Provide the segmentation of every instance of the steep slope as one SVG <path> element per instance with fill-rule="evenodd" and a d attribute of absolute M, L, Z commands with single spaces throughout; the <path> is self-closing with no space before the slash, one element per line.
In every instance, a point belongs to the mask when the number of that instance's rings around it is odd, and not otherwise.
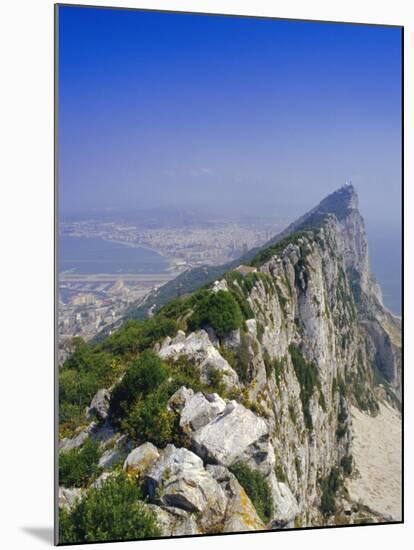
<path fill-rule="evenodd" d="M 339 229 L 344 235 L 343 245 L 344 265 L 355 298 L 360 320 L 370 344 L 370 359 L 385 382 L 390 385 L 398 400 L 401 400 L 401 360 L 400 356 L 401 340 L 401 321 L 385 308 L 382 301 L 381 291 L 369 267 L 368 247 L 364 221 L 358 209 L 358 198 L 353 185 L 347 184 L 324 199 L 313 209 L 297 220 L 259 249 L 253 249 L 236 261 L 219 266 L 210 267 L 206 266 L 187 271 L 148 296 L 143 304 L 131 307 L 124 318 L 142 319 L 146 317 L 149 311 L 155 312 L 171 299 L 193 292 L 205 285 L 210 283 L 241 264 L 248 264 L 262 250 L 267 250 L 288 236 L 301 231 L 314 228 L 325 220 L 327 216 L 334 215 L 339 224 Z"/>
<path fill-rule="evenodd" d="M 249 256 L 246 269 L 228 271 L 207 288 L 169 302 L 151 320 L 128 323 L 102 343 L 70 358 L 61 371 L 68 386 L 65 419 L 71 418 L 70 384 L 76 375 L 85 371 L 85 364 L 98 373 L 103 361 L 107 389 L 97 393 L 88 409 L 89 424 L 72 421 L 80 427 L 61 441 L 61 456 L 77 461 L 88 441 L 96 441 L 99 467 L 80 480 L 84 488 L 64 469 L 61 485 L 72 485 L 61 489 L 63 507 L 69 508 L 70 495 L 83 495 L 87 503 L 97 474 L 111 478 L 125 459 L 124 471 L 135 474 L 149 503 L 149 508 L 164 535 L 208 533 L 383 520 L 388 519 L 351 500 L 343 482 L 353 471 L 353 427 L 350 406 L 371 417 L 378 414 L 381 400 L 398 407 L 401 373 L 399 320 L 383 307 L 379 288 L 369 270 L 367 239 L 354 188 L 347 186 L 333 194 L 262 249 Z"/>

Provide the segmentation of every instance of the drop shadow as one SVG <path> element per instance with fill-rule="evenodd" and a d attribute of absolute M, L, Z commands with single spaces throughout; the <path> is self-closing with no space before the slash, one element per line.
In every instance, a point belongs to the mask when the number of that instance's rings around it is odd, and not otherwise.
<path fill-rule="evenodd" d="M 30 535 L 42 541 L 49 543 L 50 545 L 54 545 L 54 531 L 53 527 L 39 527 L 35 526 L 33 527 L 21 527 L 21 530 Z"/>

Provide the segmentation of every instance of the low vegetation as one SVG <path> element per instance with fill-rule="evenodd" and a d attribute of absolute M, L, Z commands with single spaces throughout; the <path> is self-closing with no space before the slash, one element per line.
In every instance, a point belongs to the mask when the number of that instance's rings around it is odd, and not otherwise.
<path fill-rule="evenodd" d="M 68 487 L 86 487 L 91 481 L 97 477 L 101 471 L 98 465 L 100 454 L 99 445 L 88 438 L 82 447 L 61 453 L 59 459 L 59 484 Z"/>
<path fill-rule="evenodd" d="M 242 326 L 243 321 L 243 317 L 238 303 L 231 293 L 221 290 L 215 293 L 206 292 L 201 295 L 194 305 L 194 309 L 192 314 L 188 321 L 188 326 L 190 330 L 195 330 L 209 326 L 213 328 L 217 336 L 221 339 L 231 331 L 238 329 Z"/>
<path fill-rule="evenodd" d="M 349 476 L 352 473 L 353 469 L 353 459 L 352 455 L 348 455 L 342 458 L 340 463 L 343 470 L 344 474 Z"/>
<path fill-rule="evenodd" d="M 253 259 L 251 260 L 250 265 L 256 267 L 261 265 L 268 261 L 274 256 L 281 253 L 289 244 L 296 244 L 299 239 L 304 237 L 308 237 L 309 233 L 303 231 L 299 232 L 296 232 L 284 238 L 277 242 L 273 245 L 259 251 Z"/>
<path fill-rule="evenodd" d="M 208 384 L 200 382 L 200 371 L 184 357 L 175 363 L 167 363 L 161 360 L 155 352 L 146 349 L 139 357 L 127 370 L 124 376 L 114 388 L 111 401 L 111 418 L 113 423 L 121 427 L 123 431 L 127 432 L 136 443 L 149 441 L 159 447 L 164 447 L 169 441 L 178 445 L 183 445 L 183 435 L 179 428 L 179 417 L 174 413 L 167 410 L 167 404 L 170 397 L 182 386 L 198 391 L 223 393 L 224 387 L 220 371 L 211 370 Z"/>
<path fill-rule="evenodd" d="M 59 415 L 60 433 L 62 437 L 72 435 L 75 428 L 79 426 L 84 420 L 85 409 L 98 389 L 111 386 L 136 358 L 139 353 L 166 337 L 175 335 L 178 329 L 176 321 L 160 315 L 155 318 L 144 321 L 128 321 L 102 343 L 96 344 L 85 343 L 81 338 L 74 338 L 72 344 L 73 352 L 60 368 L 59 377 Z"/>
<path fill-rule="evenodd" d="M 271 491 L 268 483 L 260 472 L 253 470 L 246 464 L 242 462 L 238 462 L 231 467 L 231 470 L 234 474 L 246 492 L 253 504 L 259 516 L 265 524 L 270 520 L 273 513 L 274 507 Z"/>
<path fill-rule="evenodd" d="M 310 400 L 313 395 L 316 388 L 320 389 L 320 383 L 317 368 L 314 363 L 310 363 L 305 360 L 299 348 L 295 345 L 291 344 L 289 347 L 289 351 L 297 378 L 300 386 L 300 397 L 302 405 L 305 423 L 306 427 L 310 430 L 313 428 L 312 419 L 310 413 L 309 406 Z"/>
<path fill-rule="evenodd" d="M 143 496 L 140 488 L 135 481 L 121 473 L 106 480 L 100 489 L 90 489 L 85 497 L 69 512 L 65 510 L 60 510 L 59 517 L 59 544 L 82 543 L 138 539 L 157 537 L 161 535 L 161 530 L 157 524 L 155 515 L 142 500 Z"/>
<path fill-rule="evenodd" d="M 124 376 L 116 385 L 113 390 L 111 400 L 111 411 L 114 416 L 118 417 L 128 412 L 134 402 L 156 390 L 168 377 L 168 371 L 167 367 L 155 353 L 150 350 L 145 350 L 139 357 L 126 371 Z"/>
<path fill-rule="evenodd" d="M 341 486 L 341 480 L 338 468 L 332 468 L 328 476 L 320 481 L 320 484 L 322 491 L 320 506 L 320 509 L 323 515 L 328 517 L 334 515 L 336 511 L 336 495 L 338 491 Z"/>

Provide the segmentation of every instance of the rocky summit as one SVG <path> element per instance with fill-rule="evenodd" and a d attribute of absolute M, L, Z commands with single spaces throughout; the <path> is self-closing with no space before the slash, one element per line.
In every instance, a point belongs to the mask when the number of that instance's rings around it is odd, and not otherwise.
<path fill-rule="evenodd" d="M 120 534 L 124 517 L 128 538 L 218 533 L 395 520 L 361 499 L 358 484 L 363 481 L 354 460 L 354 418 L 376 418 L 385 407 L 393 412 L 389 417 L 398 421 L 401 396 L 401 321 L 384 307 L 379 286 L 370 270 L 366 232 L 354 188 L 348 184 L 331 195 L 260 249 L 247 255 L 211 283 L 162 305 L 153 317 L 140 321 L 129 321 L 97 345 L 78 342 L 60 371 L 60 530 L 62 542 L 92 542 L 100 539 L 99 529 L 91 533 L 79 518 L 85 513 L 92 519 L 100 502 L 108 503 Z"/>

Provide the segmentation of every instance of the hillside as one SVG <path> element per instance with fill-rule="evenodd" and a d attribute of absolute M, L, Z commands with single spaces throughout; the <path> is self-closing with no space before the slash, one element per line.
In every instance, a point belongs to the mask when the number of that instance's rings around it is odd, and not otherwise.
<path fill-rule="evenodd" d="M 209 285 L 209 270 L 198 275 L 196 287 L 205 286 L 191 293 L 193 278 L 178 297 L 160 307 L 151 319 L 130 321 L 100 343 L 88 345 L 78 340 L 60 372 L 60 469 L 61 539 L 68 542 L 269 529 L 388 520 L 386 515 L 352 499 L 347 480 L 358 483 L 354 460 L 352 408 L 374 419 L 385 403 L 397 412 L 401 395 L 401 322 L 383 307 L 380 290 L 369 269 L 367 239 L 354 188 L 346 185 L 265 245 L 233 265 L 217 269 Z"/>
<path fill-rule="evenodd" d="M 241 264 L 249 263 L 260 250 L 265 250 L 290 234 L 300 231 L 317 223 L 327 214 L 335 214 L 339 220 L 345 216 L 355 200 L 355 192 L 352 186 L 348 185 L 341 188 L 324 199 L 313 209 L 291 224 L 280 233 L 271 239 L 261 247 L 250 250 L 243 256 L 231 262 L 218 266 L 204 266 L 191 269 L 183 273 L 154 292 L 149 294 L 144 302 L 138 305 L 132 305 L 125 315 L 125 319 L 143 319 L 147 317 L 149 310 L 156 311 L 163 305 L 172 299 L 195 291 L 201 287 L 212 282 L 226 273 Z"/>

